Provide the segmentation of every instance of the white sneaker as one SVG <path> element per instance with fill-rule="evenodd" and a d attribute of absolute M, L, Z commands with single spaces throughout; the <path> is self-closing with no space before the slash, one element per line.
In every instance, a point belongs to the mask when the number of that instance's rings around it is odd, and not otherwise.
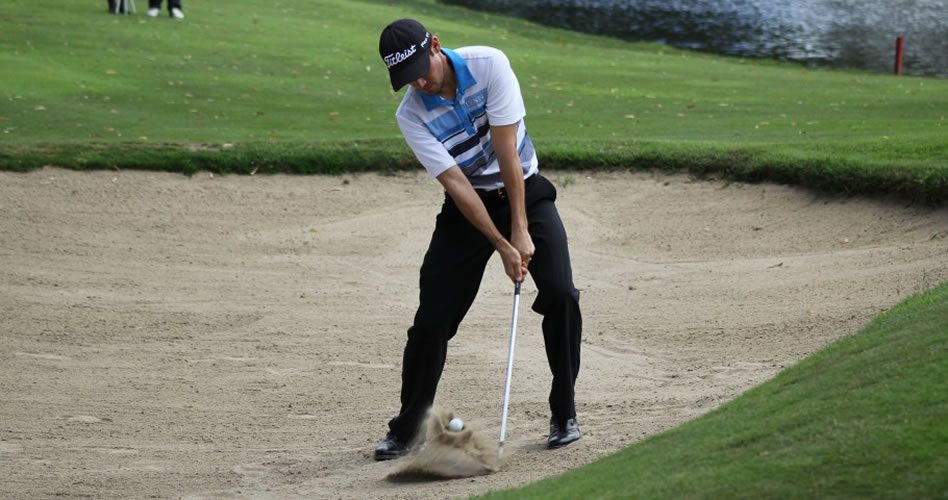
<path fill-rule="evenodd" d="M 147 15 L 151 17 L 157 17 L 161 11 L 157 8 L 151 8 L 147 10 Z"/>
<path fill-rule="evenodd" d="M 183 13 L 180 9 L 176 8 L 172 8 L 171 10 L 171 14 L 173 18 L 177 19 L 181 19 L 185 18 Z"/>

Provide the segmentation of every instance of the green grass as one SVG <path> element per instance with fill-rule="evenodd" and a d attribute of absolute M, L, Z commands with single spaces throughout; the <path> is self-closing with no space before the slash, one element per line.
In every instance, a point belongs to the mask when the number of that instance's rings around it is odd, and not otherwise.
<path fill-rule="evenodd" d="M 0 105 L 0 169 L 25 170 L 52 163 L 71 168 L 142 168 L 192 172 L 198 168 L 224 172 L 281 171 L 308 173 L 419 168 L 403 144 L 391 115 L 401 95 L 391 92 L 377 52 L 377 34 L 388 21 L 405 15 L 421 19 L 450 47 L 483 43 L 506 50 L 519 77 L 528 108 L 528 123 L 546 168 L 616 168 L 681 170 L 751 181 L 766 179 L 843 192 L 904 195 L 914 199 L 948 200 L 948 80 L 807 69 L 794 65 L 720 57 L 644 43 L 635 44 L 548 28 L 511 18 L 468 11 L 423 0 L 393 2 L 342 0 L 283 2 L 236 0 L 224 4 L 192 0 L 185 21 L 105 14 L 105 3 L 10 0 L 0 3 L 0 61 L 4 82 Z"/>
<path fill-rule="evenodd" d="M 916 295 L 873 320 L 861 333 L 843 339 L 711 413 L 589 465 L 521 489 L 492 494 L 487 498 L 946 498 L 948 493 L 948 282 L 935 289 Z"/>

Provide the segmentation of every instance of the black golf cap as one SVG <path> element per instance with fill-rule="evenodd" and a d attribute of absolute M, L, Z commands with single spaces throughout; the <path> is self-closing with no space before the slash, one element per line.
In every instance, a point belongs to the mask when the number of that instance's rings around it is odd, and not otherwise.
<path fill-rule="evenodd" d="M 389 71 L 393 90 L 397 91 L 407 84 L 425 75 L 428 71 L 430 62 L 429 55 L 431 36 L 424 26 L 412 19 L 400 19 L 389 24 L 381 33 L 379 43 L 379 52 Z"/>

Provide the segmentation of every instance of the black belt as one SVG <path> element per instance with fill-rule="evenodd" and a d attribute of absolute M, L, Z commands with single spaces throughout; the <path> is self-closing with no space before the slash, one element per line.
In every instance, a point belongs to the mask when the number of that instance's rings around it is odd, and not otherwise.
<path fill-rule="evenodd" d="M 507 197 L 506 187 L 502 186 L 495 189 L 489 190 L 477 189 L 475 190 L 480 197 L 485 200 L 492 199 L 506 199 Z M 525 187 L 532 183 L 538 175 L 532 175 L 525 179 L 524 182 Z"/>

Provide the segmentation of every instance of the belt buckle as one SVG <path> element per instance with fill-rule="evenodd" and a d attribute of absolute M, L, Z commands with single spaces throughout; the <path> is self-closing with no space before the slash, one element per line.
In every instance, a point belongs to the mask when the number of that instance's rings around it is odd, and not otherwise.
<path fill-rule="evenodd" d="M 497 195 L 499 199 L 505 199 L 506 197 L 506 192 L 504 187 L 501 187 L 497 189 Z"/>

